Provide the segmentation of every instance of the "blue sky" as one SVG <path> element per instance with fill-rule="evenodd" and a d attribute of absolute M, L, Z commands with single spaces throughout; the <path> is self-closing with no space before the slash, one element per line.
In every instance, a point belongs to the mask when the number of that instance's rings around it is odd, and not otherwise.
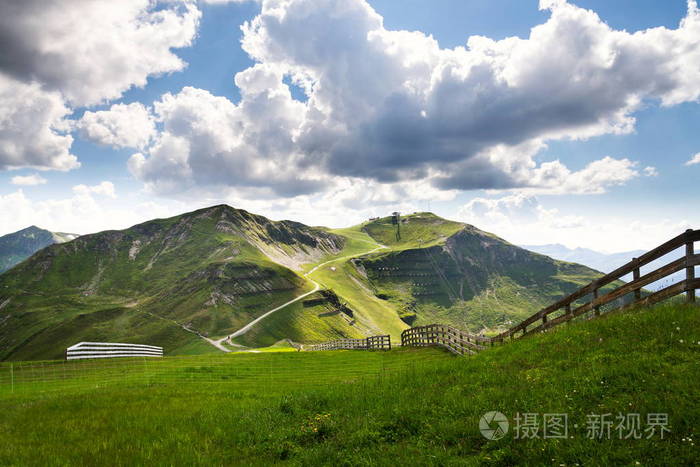
<path fill-rule="evenodd" d="M 700 150 L 698 90 L 691 82 L 666 82 L 660 70 L 682 63 L 698 71 L 698 26 L 678 27 L 689 12 L 684 0 L 578 0 L 544 10 L 531 0 L 377 0 L 364 2 L 319 2 L 314 15 L 304 11 L 301 0 L 285 4 L 289 19 L 301 14 L 298 24 L 269 22 L 247 32 L 246 51 L 241 45 L 244 22 L 275 20 L 258 2 L 190 3 L 151 9 L 139 0 L 113 5 L 97 0 L 85 14 L 83 60 L 93 64 L 90 77 L 112 70 L 102 81 L 84 83 L 92 92 L 76 86 L 78 51 L 56 53 L 59 73 L 38 64 L 52 38 L 44 31 L 16 31 L 8 21 L 0 25 L 28 40 L 15 54 L 29 57 L 23 65 L 9 54 L 0 61 L 0 76 L 7 76 L 0 100 L 32 91 L 24 102 L 8 101 L 9 117 L 0 123 L 0 204 L 0 235 L 33 224 L 56 230 L 86 233 L 109 228 L 124 228 L 137 222 L 222 202 L 277 218 L 291 218 L 311 224 L 342 226 L 394 210 L 432 210 L 448 218 L 467 221 L 517 243 L 558 243 L 610 251 L 650 247 L 685 228 L 699 226 L 700 216 L 689 208 L 697 195 L 700 164 L 685 165 Z M 581 23 L 594 44 L 602 33 L 594 19 L 575 7 L 592 10 L 614 31 L 597 46 L 610 48 L 605 53 L 641 63 L 618 72 L 581 66 L 581 92 L 569 81 L 560 92 L 564 101 L 543 102 L 541 110 L 528 96 L 547 95 L 546 85 L 598 52 L 571 49 L 582 56 L 567 67 L 547 62 L 547 37 L 516 55 L 501 47 L 494 51 L 514 74 L 511 82 L 480 82 L 466 55 L 438 53 L 465 46 L 470 35 L 502 41 L 514 35 L 527 42 L 533 27 L 549 23 L 563 44 Z M 409 70 L 416 78 L 390 88 L 397 65 L 390 61 L 403 54 L 403 62 L 423 59 L 435 82 L 438 70 L 456 63 L 462 67 L 454 83 L 446 83 L 443 92 L 457 93 L 424 119 L 443 112 L 457 122 L 446 141 L 438 116 L 429 126 L 402 119 L 407 113 L 440 97 L 422 67 Z M 137 33 L 109 45 L 109 21 L 90 31 L 90 16 L 128 15 L 126 3 L 133 4 L 133 22 L 139 21 L 139 9 L 153 15 L 172 9 L 173 24 L 161 24 L 150 34 L 160 55 L 146 51 Z M 36 149 L 31 137 L 40 127 L 3 132 L 2 124 L 24 122 L 23 113 L 47 112 L 46 98 L 57 108 L 63 102 L 68 130 L 47 116 L 47 146 Z M 362 27 L 377 28 L 377 14 L 383 18 L 383 31 L 419 31 L 420 38 L 387 34 L 405 45 L 393 50 L 388 42 L 366 44 Z M 481 107 L 465 110 L 456 98 L 477 95 L 481 106 L 497 102 L 495 114 L 471 127 L 458 120 L 480 119 Z M 315 85 L 317 112 L 329 111 L 323 119 L 315 118 L 303 89 L 291 83 L 290 73 L 298 72 Z M 58 8 L 28 10 L 11 14 L 41 15 L 59 30 L 73 27 Z M 143 122 L 122 114 L 134 126 L 113 127 L 114 104 L 131 104 Z M 151 123 L 143 144 L 113 143 Z M 411 94 L 391 104 L 412 82 L 423 80 L 419 105 Z M 71 135 L 74 141 L 52 159 L 45 155 L 59 145 L 52 135 Z M 233 77 L 244 70 L 251 90 L 245 99 Z M 636 120 L 623 131 L 610 129 L 602 120 L 621 126 L 618 112 Z M 664 26 L 667 34 L 634 38 L 631 33 Z M 599 96 L 630 93 L 616 108 Z M 403 152 L 395 149 L 424 130 L 426 136 Z M 669 45 L 683 42 L 686 56 L 673 56 Z M 657 55 L 644 55 L 650 44 L 660 44 Z M 65 171 L 71 154 L 81 165 Z M 585 82 L 596 73 L 609 83 Z M 550 115 L 563 112 L 561 126 Z M 235 125 L 246 129 L 241 143 Z M 122 74 L 125 56 L 134 59 Z M 21 149 L 1 154 L 7 144 Z M 365 53 L 368 70 L 356 71 L 362 64 Z M 104 49 L 87 47 L 92 39 Z M 366 96 L 384 96 L 380 104 Z M 182 65 L 173 64 L 171 54 L 180 58 Z M 221 124 L 221 130 L 201 129 Z M 280 97 L 289 88 L 292 98 Z"/>

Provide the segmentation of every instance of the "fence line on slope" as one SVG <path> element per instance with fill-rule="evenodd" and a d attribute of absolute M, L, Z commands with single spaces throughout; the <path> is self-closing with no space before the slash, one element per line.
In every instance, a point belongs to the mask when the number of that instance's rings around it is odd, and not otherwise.
<path fill-rule="evenodd" d="M 303 350 L 310 351 L 339 350 L 391 350 L 391 344 L 390 335 L 380 335 L 378 336 L 372 336 L 361 339 L 339 339 L 309 346 L 305 346 Z"/>
<path fill-rule="evenodd" d="M 441 346 L 458 355 L 474 354 L 485 348 L 485 344 L 491 344 L 490 338 L 469 333 L 447 325 L 437 324 L 413 327 L 402 332 L 401 337 L 402 346 L 427 346 L 436 345 Z"/>
<path fill-rule="evenodd" d="M 579 317 L 593 318 L 601 315 L 601 307 L 612 303 L 628 295 L 633 294 L 632 300 L 607 312 L 639 306 L 650 305 L 684 293 L 690 303 L 696 302 L 696 290 L 700 288 L 700 278 L 696 278 L 694 268 L 700 264 L 700 254 L 695 253 L 695 242 L 700 241 L 700 230 L 689 229 L 683 233 L 583 287 L 534 314 L 509 329 L 494 337 L 477 336 L 445 325 L 435 324 L 411 328 L 402 332 L 402 345 L 415 346 L 440 345 L 457 354 L 472 354 L 486 347 L 546 330 Z M 687 271 L 685 280 L 665 287 L 648 295 L 643 295 L 642 290 L 645 286 L 663 279 L 681 270 Z M 686 255 L 658 268 L 641 275 L 641 268 L 684 246 Z M 633 280 L 616 286 L 602 294 L 602 288 L 621 280 L 631 273 Z"/>

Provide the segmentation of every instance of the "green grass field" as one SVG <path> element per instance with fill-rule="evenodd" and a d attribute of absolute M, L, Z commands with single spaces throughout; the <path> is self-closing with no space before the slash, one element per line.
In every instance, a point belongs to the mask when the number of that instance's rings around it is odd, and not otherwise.
<path fill-rule="evenodd" d="M 608 315 L 602 319 L 580 322 L 486 351 L 475 357 L 454 357 L 436 349 L 404 349 L 387 352 L 293 352 L 171 358 L 147 362 L 87 363 L 72 383 L 61 385 L 34 366 L 35 381 L 10 393 L 4 364 L 0 371 L 0 411 L 0 465 L 164 465 L 505 465 L 699 465 L 700 453 L 697 446 L 700 423 L 700 308 L 680 304 Z M 587 439 L 587 416 L 609 414 L 614 418 L 619 414 L 640 414 L 644 430 L 648 413 L 667 413 L 669 432 L 646 439 L 619 439 L 614 425 L 609 438 Z M 570 439 L 522 439 L 514 438 L 513 425 L 516 413 L 567 413 Z M 501 411 L 509 420 L 512 428 L 502 440 L 488 441 L 478 430 L 479 417 L 491 410 Z M 114 366 L 129 369 L 120 377 L 114 377 Z"/>

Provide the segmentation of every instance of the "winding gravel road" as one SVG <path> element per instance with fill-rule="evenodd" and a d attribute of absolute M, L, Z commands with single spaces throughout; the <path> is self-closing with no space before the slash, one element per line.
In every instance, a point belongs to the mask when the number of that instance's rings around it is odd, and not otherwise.
<path fill-rule="evenodd" d="M 216 340 L 203 338 L 208 342 L 219 349 L 225 352 L 230 352 L 231 350 L 225 347 L 223 343 L 248 332 L 254 326 L 268 316 L 316 292 L 320 289 L 321 285 L 309 277 L 309 276 L 320 268 L 325 266 L 331 263 L 365 255 L 370 254 L 376 251 L 387 247 L 384 245 L 378 245 L 377 247 L 369 251 L 337 258 L 327 261 L 316 266 L 302 276 L 314 284 L 314 289 L 268 311 L 233 333 L 220 339 Z"/>

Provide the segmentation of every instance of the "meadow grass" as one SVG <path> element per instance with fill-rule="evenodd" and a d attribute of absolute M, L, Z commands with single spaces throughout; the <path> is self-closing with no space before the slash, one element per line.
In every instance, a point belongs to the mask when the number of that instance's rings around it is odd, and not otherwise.
<path fill-rule="evenodd" d="M 172 359 L 201 362 L 178 367 L 175 376 L 143 382 L 51 391 L 29 391 L 0 397 L 1 465 L 167 465 L 567 465 L 699 465 L 700 453 L 695 445 L 700 424 L 700 309 L 692 306 L 669 305 L 622 313 L 560 327 L 555 330 L 486 350 L 475 357 L 454 357 L 435 349 L 402 349 L 389 352 L 352 351 L 250 354 Z M 648 413 L 667 413 L 669 430 L 662 440 L 658 434 L 648 439 L 619 439 L 614 426 L 610 438 L 588 439 L 586 425 L 588 415 L 639 413 L 644 425 Z M 570 437 L 566 439 L 542 439 L 514 439 L 513 423 L 516 413 L 567 413 Z M 501 410 L 511 421 L 511 430 L 501 440 L 489 441 L 478 432 L 479 417 L 490 410 Z M 263 373 L 220 379 L 236 367 L 264 368 L 266 364 L 287 372 L 288 378 L 265 380 Z M 185 384 L 187 374 L 193 375 L 192 384 Z M 347 377 L 351 367 L 357 374 Z"/>

